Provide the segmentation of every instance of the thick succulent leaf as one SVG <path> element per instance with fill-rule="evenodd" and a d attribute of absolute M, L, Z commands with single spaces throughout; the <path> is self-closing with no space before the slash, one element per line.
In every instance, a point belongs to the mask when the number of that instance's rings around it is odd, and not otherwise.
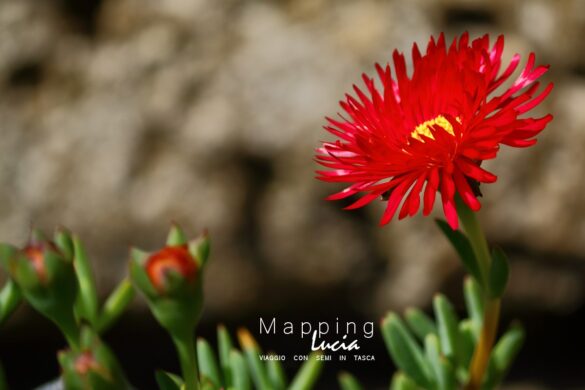
<path fill-rule="evenodd" d="M 460 356 L 458 341 L 459 331 L 458 326 L 459 322 L 457 316 L 453 307 L 446 297 L 440 294 L 437 294 L 434 299 L 433 304 L 438 327 L 438 332 L 442 353 L 452 361 L 453 363 L 458 364 Z"/>
<path fill-rule="evenodd" d="M 472 357 L 475 349 L 476 341 L 474 333 L 472 321 L 466 318 L 459 323 L 459 344 L 461 360 L 455 370 L 457 378 L 460 383 L 467 383 L 469 376 L 469 369 Z"/>
<path fill-rule="evenodd" d="M 155 378 L 158 386 L 160 390 L 180 390 L 183 383 L 182 379 L 177 375 L 160 370 L 155 372 Z"/>
<path fill-rule="evenodd" d="M 465 279 L 464 286 L 464 297 L 467 311 L 472 324 L 472 328 L 475 340 L 478 341 L 483 321 L 483 304 L 481 288 L 477 282 L 472 278 L 469 277 Z"/>
<path fill-rule="evenodd" d="M 452 364 L 444 357 L 441 357 L 439 364 L 439 389 L 446 390 L 450 390 L 457 389 L 457 381 L 455 371 Z"/>
<path fill-rule="evenodd" d="M 363 390 L 362 386 L 359 382 L 354 376 L 347 372 L 343 372 L 339 374 L 338 378 L 338 382 L 341 389 L 342 390 Z"/>
<path fill-rule="evenodd" d="M 275 358 L 269 359 L 266 363 L 267 371 L 270 382 L 274 390 L 284 390 L 286 387 L 287 381 L 285 373 L 280 360 Z M 274 354 L 270 354 L 274 356 Z"/>
<path fill-rule="evenodd" d="M 305 361 L 291 382 L 289 390 L 305 390 L 313 388 L 322 370 L 325 361 L 321 357 L 322 353 L 318 351 L 310 354 L 309 359 Z"/>
<path fill-rule="evenodd" d="M 9 279 L 4 286 L 0 291 L 0 326 L 7 319 L 18 306 L 22 299 L 21 292 L 16 283 Z"/>
<path fill-rule="evenodd" d="M 200 389 L 203 390 L 220 390 L 223 388 L 219 388 L 214 385 L 212 381 L 205 377 L 206 378 L 202 378 L 200 385 Z"/>
<path fill-rule="evenodd" d="M 230 353 L 230 364 L 232 376 L 233 384 L 230 388 L 240 390 L 251 390 L 251 381 L 249 376 L 247 367 L 246 362 L 242 354 L 238 350 L 234 349 Z"/>
<path fill-rule="evenodd" d="M 98 302 L 97 293 L 94 276 L 92 272 L 91 267 L 85 248 L 78 237 L 73 237 L 74 257 L 74 266 L 79 284 L 79 290 L 78 313 L 80 317 L 86 319 L 91 325 L 97 325 L 98 311 Z"/>
<path fill-rule="evenodd" d="M 408 308 L 405 313 L 405 318 L 407 323 L 409 327 L 416 336 L 422 341 L 424 341 L 427 335 L 431 333 L 437 334 L 437 329 L 436 325 L 432 319 L 419 309 L 415 308 Z"/>
<path fill-rule="evenodd" d="M 110 295 L 107 299 L 100 314 L 96 328 L 101 333 L 108 329 L 122 314 L 135 297 L 135 292 L 134 287 L 128 279 L 124 279 Z"/>
<path fill-rule="evenodd" d="M 233 348 L 233 343 L 228 331 L 223 325 L 219 325 L 217 329 L 217 333 L 219 356 L 220 365 L 222 370 L 224 386 L 225 385 L 227 389 L 233 385 L 231 368 L 230 355 Z"/>
<path fill-rule="evenodd" d="M 456 388 L 456 379 L 455 370 L 453 366 L 441 352 L 440 347 L 439 338 L 434 334 L 428 334 L 425 340 L 425 353 L 428 361 L 431 366 L 433 374 L 434 388 L 438 390 L 451 390 Z"/>
<path fill-rule="evenodd" d="M 261 390 L 270 390 L 270 384 L 267 373 L 266 368 L 260 359 L 259 355 L 261 352 L 258 345 L 250 333 L 247 329 L 242 328 L 238 330 L 238 337 L 242 349 L 256 389 Z"/>
<path fill-rule="evenodd" d="M 490 365 L 487 377 L 482 388 L 484 390 L 490 390 L 496 388 L 503 379 L 511 366 L 521 347 L 524 341 L 525 333 L 523 329 L 520 325 L 516 324 L 511 327 L 500 339 L 494 347 L 490 360 Z"/>
<path fill-rule="evenodd" d="M 394 313 L 390 313 L 382 320 L 382 333 L 388 349 L 394 361 L 403 372 L 410 377 L 420 386 L 425 388 L 429 388 L 431 384 L 430 375 L 430 368 L 423 355 L 422 350 L 399 317 Z"/>
<path fill-rule="evenodd" d="M 424 341 L 425 349 L 425 354 L 426 358 L 430 365 L 432 371 L 434 384 L 433 388 L 443 390 L 444 388 L 441 383 L 441 375 L 442 371 L 441 364 L 441 359 L 442 359 L 439 340 L 437 334 L 431 333 L 426 336 Z"/>
<path fill-rule="evenodd" d="M 220 372 L 215 354 L 207 341 L 201 338 L 197 340 L 197 355 L 200 374 L 203 377 L 208 379 L 216 388 L 220 388 L 222 386 L 222 382 Z"/>
<path fill-rule="evenodd" d="M 419 390 L 419 388 L 414 381 L 402 372 L 398 372 L 393 376 L 392 381 L 390 386 L 390 390 Z"/>

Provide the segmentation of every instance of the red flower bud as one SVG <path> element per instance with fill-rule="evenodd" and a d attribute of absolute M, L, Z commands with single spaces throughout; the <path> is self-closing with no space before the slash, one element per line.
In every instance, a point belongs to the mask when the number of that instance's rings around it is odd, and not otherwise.
<path fill-rule="evenodd" d="M 45 249 L 43 244 L 28 244 L 23 250 L 26 257 L 32 265 L 40 281 L 44 283 L 47 281 L 47 270 L 45 265 L 44 256 L 44 251 Z"/>
<path fill-rule="evenodd" d="M 95 371 L 99 371 L 100 367 L 101 367 L 94 357 L 91 351 L 85 351 L 77 357 L 74 363 L 74 368 L 77 373 L 81 375 L 85 375 L 91 370 Z"/>
<path fill-rule="evenodd" d="M 188 250 L 186 245 L 180 246 L 166 247 L 150 256 L 146 263 L 146 272 L 153 286 L 161 293 L 165 292 L 167 285 L 167 277 L 170 272 L 175 272 L 188 282 L 195 280 L 197 273 L 197 265 L 195 260 Z"/>

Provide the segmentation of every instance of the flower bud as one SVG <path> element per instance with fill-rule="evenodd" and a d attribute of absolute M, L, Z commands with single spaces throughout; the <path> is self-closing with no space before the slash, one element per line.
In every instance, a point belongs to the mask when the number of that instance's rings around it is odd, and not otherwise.
<path fill-rule="evenodd" d="M 36 244 L 30 243 L 22 250 L 24 254 L 26 259 L 30 262 L 37 277 L 42 284 L 46 285 L 47 281 L 47 270 L 45 264 L 45 248 L 43 243 Z M 56 249 L 54 253 L 58 253 Z"/>
<path fill-rule="evenodd" d="M 46 238 L 42 232 L 34 230 L 29 241 L 22 249 L 18 249 L 6 244 L 1 244 L 2 248 L 0 252 L 0 262 L 2 262 L 12 278 L 22 287 L 26 289 L 47 288 L 49 285 L 54 284 L 56 279 L 60 279 L 65 274 L 69 275 L 73 269 L 71 256 L 65 256 L 55 242 Z"/>
<path fill-rule="evenodd" d="M 66 350 L 59 352 L 58 358 L 62 371 L 62 377 L 66 388 L 71 389 L 125 389 L 129 388 L 126 378 L 115 356 L 106 345 L 101 342 L 97 336 L 88 328 L 84 328 L 82 332 L 80 350 L 76 351 L 70 350 Z"/>
<path fill-rule="evenodd" d="M 101 371 L 103 372 L 102 366 L 97 362 L 91 351 L 84 351 L 77 356 L 74 361 L 74 368 L 75 372 L 81 375 L 85 375 L 91 370 L 98 372 Z"/>
<path fill-rule="evenodd" d="M 66 256 L 55 242 L 48 240 L 40 231 L 33 231 L 30 241 L 21 249 L 5 244 L 0 244 L 0 262 L 7 270 L 11 278 L 18 286 L 26 300 L 38 311 L 53 321 L 63 329 L 63 325 L 70 330 L 74 328 L 73 309 L 78 289 L 78 283 L 76 278 L 71 256 Z M 75 337 L 70 332 L 71 340 Z M 62 232 L 58 234 L 66 234 Z"/>
<path fill-rule="evenodd" d="M 197 275 L 197 264 L 194 258 L 189 252 L 186 246 L 179 246 L 175 247 L 166 247 L 150 256 L 146 262 L 146 271 L 150 281 L 156 290 L 161 294 L 166 294 L 171 293 L 174 288 L 180 286 L 181 282 L 188 284 L 194 283 Z"/>
<path fill-rule="evenodd" d="M 200 249 L 202 245 L 209 246 L 207 237 L 203 245 L 200 238 L 187 243 L 183 232 L 178 225 L 173 224 L 169 233 L 166 246 L 153 253 L 148 253 L 132 248 L 131 255 L 130 273 L 134 284 L 146 297 L 153 314 L 162 326 L 172 333 L 181 332 L 187 332 L 196 325 L 201 311 L 203 298 L 202 285 L 202 273 L 207 255 L 202 259 L 197 256 L 203 253 Z"/>

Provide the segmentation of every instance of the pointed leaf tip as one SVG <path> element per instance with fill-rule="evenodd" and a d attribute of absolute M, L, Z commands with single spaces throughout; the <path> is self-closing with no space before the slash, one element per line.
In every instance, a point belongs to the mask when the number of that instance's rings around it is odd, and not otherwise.
<path fill-rule="evenodd" d="M 415 340 L 399 317 L 395 313 L 391 312 L 385 316 L 382 322 L 382 332 L 384 340 L 392 358 L 398 367 L 414 380 L 419 385 L 425 388 L 429 388 L 431 384 L 430 377 L 430 368 L 424 357 L 421 347 Z"/>
<path fill-rule="evenodd" d="M 354 376 L 347 372 L 341 372 L 338 376 L 338 382 L 341 389 L 342 390 L 363 390 L 362 386 L 359 382 Z"/>
<path fill-rule="evenodd" d="M 187 241 L 186 237 L 183 230 L 178 223 L 173 221 L 167 237 L 166 246 L 177 246 L 184 245 Z"/>

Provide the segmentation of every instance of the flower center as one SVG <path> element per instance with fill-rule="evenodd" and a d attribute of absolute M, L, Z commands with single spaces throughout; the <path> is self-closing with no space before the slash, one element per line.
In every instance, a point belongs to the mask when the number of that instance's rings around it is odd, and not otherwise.
<path fill-rule="evenodd" d="M 425 121 L 418 125 L 416 127 L 411 133 L 411 137 L 421 142 L 425 143 L 423 136 L 434 140 L 433 134 L 431 130 L 434 126 L 438 126 L 451 135 L 454 135 L 453 127 L 449 121 L 442 115 L 438 115 L 438 116 L 430 120 Z M 460 117 L 456 117 L 457 122 L 461 123 Z"/>

